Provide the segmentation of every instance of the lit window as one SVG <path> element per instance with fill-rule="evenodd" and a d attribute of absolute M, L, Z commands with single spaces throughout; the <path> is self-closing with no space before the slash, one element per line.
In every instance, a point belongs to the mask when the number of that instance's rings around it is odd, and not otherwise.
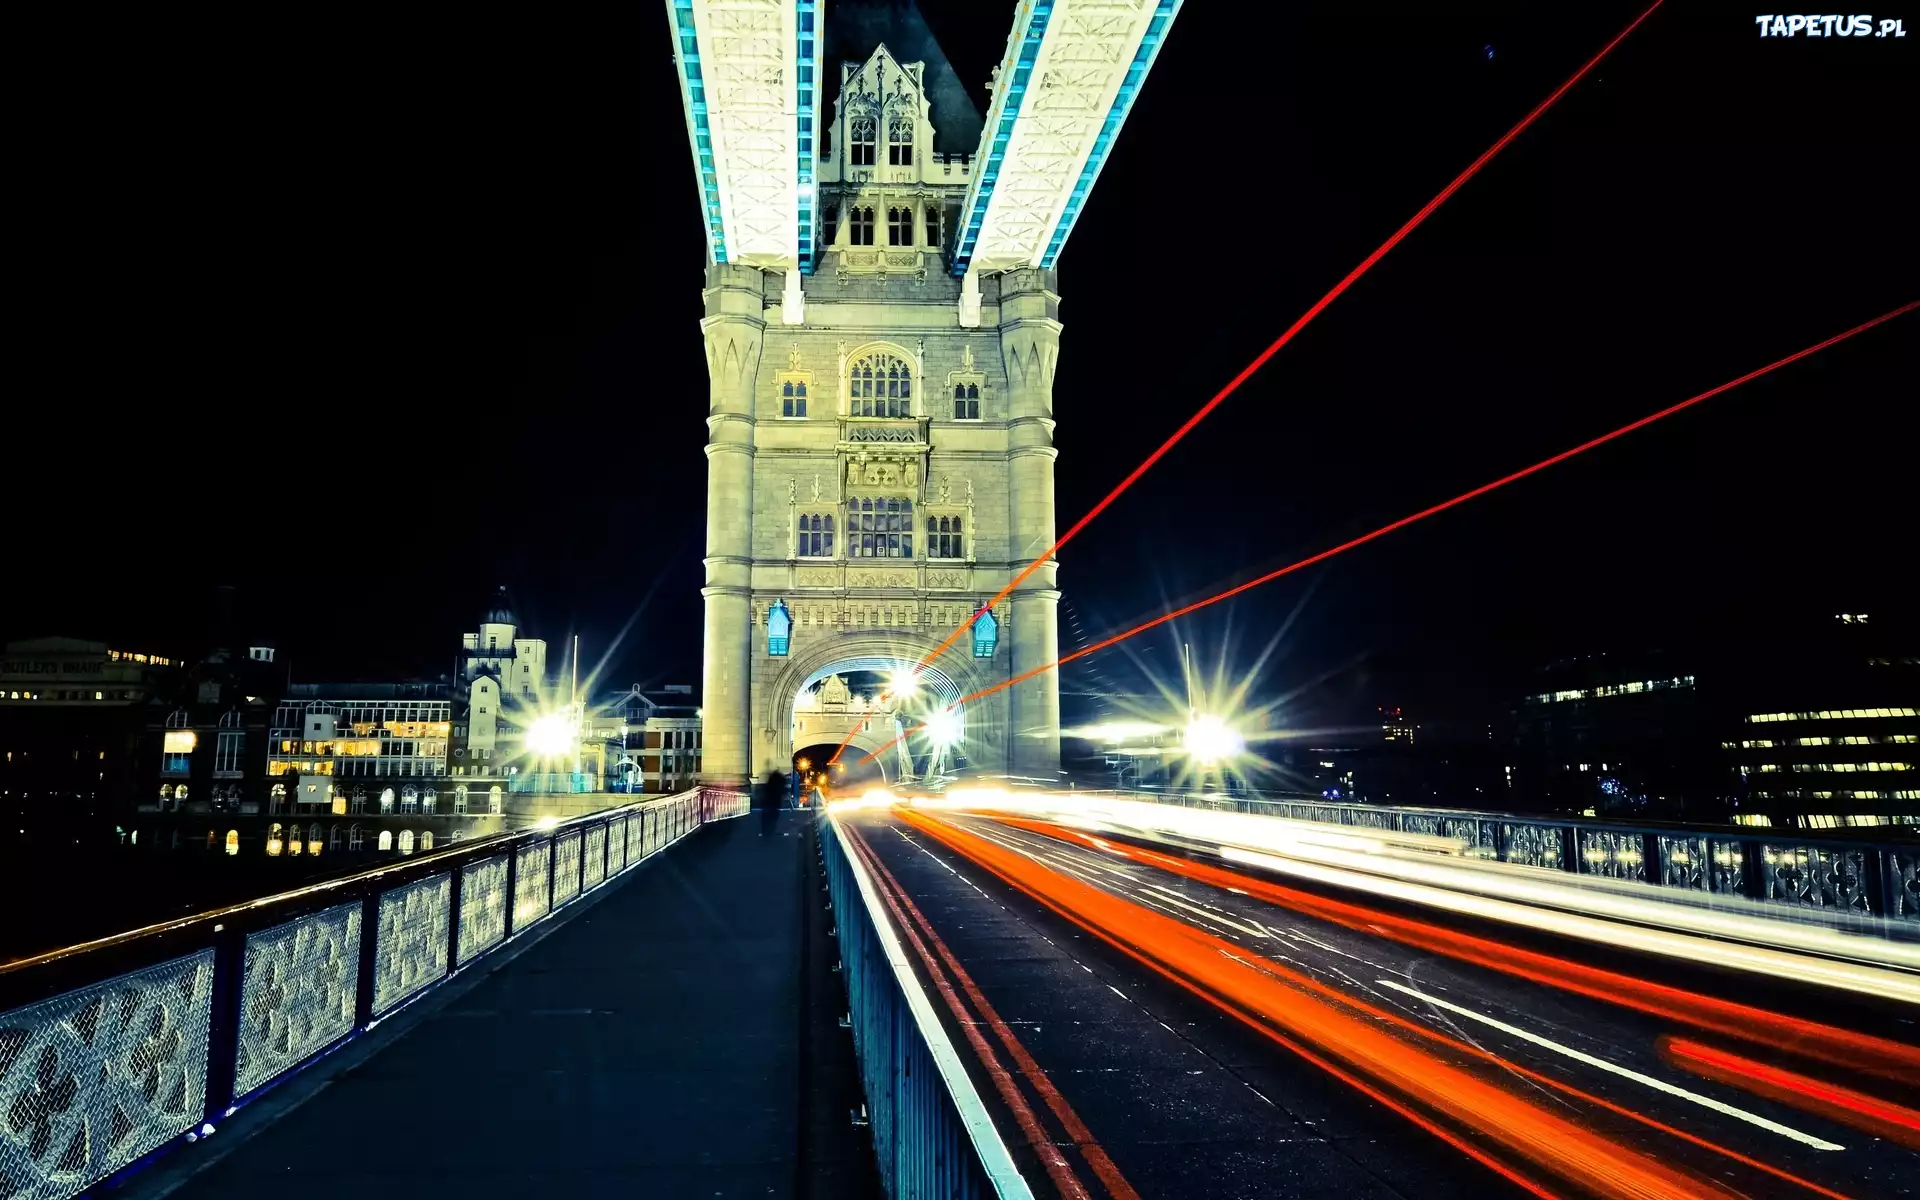
<path fill-rule="evenodd" d="M 860 497 L 848 501 L 848 553 L 853 558 L 913 558 L 913 516 L 911 500 L 903 497 Z"/>
<path fill-rule="evenodd" d="M 870 246 L 874 244 L 875 225 L 874 210 L 869 206 L 860 206 L 849 209 L 849 241 L 851 245 Z"/>
<path fill-rule="evenodd" d="M 803 513 L 798 516 L 798 528 L 796 540 L 796 555 L 800 557 L 831 558 L 834 554 L 834 515 L 822 513 Z"/>
<path fill-rule="evenodd" d="M 972 628 L 974 657 L 979 658 L 992 658 L 997 647 L 998 631 L 998 621 L 990 610 L 983 609 L 978 614 Z"/>
<path fill-rule="evenodd" d="M 912 367 L 892 354 L 878 353 L 859 360 L 850 368 L 848 385 L 849 415 L 857 417 L 908 417 L 912 415 Z"/>
<path fill-rule="evenodd" d="M 979 385 L 974 382 L 954 385 L 954 420 L 980 420 L 980 408 Z"/>
<path fill-rule="evenodd" d="M 963 517 L 958 515 L 927 517 L 926 528 L 927 535 L 926 550 L 929 558 L 940 559 L 965 559 Z"/>
<path fill-rule="evenodd" d="M 893 246 L 911 246 L 913 242 L 913 208 L 909 206 L 889 207 L 888 214 L 889 244 Z"/>
<path fill-rule="evenodd" d="M 849 163 L 854 166 L 874 166 L 877 140 L 877 122 L 872 116 L 850 118 L 849 125 L 850 148 Z"/>
<path fill-rule="evenodd" d="M 769 610 L 767 617 L 767 630 L 768 652 L 770 656 L 783 657 L 788 654 L 792 624 L 790 613 L 782 600 L 776 600 Z"/>
<path fill-rule="evenodd" d="M 240 848 L 240 839 L 237 829 L 229 829 L 225 835 L 224 844 L 225 853 L 231 856 L 237 856 Z"/>
<path fill-rule="evenodd" d="M 805 418 L 807 414 L 807 384 L 803 381 L 788 380 L 781 385 L 782 417 L 789 418 Z"/>
<path fill-rule="evenodd" d="M 890 119 L 888 128 L 889 164 L 895 166 L 912 165 L 913 157 L 914 125 L 910 118 L 897 116 Z"/>
<path fill-rule="evenodd" d="M 400 853 L 409 854 L 413 852 L 415 847 L 415 833 L 411 830 L 402 830 L 399 836 L 398 845 Z"/>
<path fill-rule="evenodd" d="M 283 827 L 278 823 L 274 823 L 269 828 L 268 836 L 265 847 L 268 856 L 280 856 L 283 849 Z"/>
<path fill-rule="evenodd" d="M 377 848 L 382 851 L 390 851 L 393 847 L 393 836 L 392 831 L 383 829 L 379 834 L 377 844 Z"/>

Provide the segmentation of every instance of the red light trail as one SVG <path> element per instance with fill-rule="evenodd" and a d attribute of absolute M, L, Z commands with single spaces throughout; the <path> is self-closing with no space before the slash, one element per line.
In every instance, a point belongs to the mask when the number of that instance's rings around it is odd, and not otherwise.
<path fill-rule="evenodd" d="M 954 701 L 950 709 L 979 700 L 1112 646 L 1185 615 L 1219 603 L 1485 495 L 1638 430 L 1920 308 L 1916 300 L 1747 373 L 1511 473 L 1297 561 L 1151 619 L 1081 649 Z M 863 763 L 872 760 L 921 726 L 915 726 L 859 760 Z"/>
<path fill-rule="evenodd" d="M 1021 571 L 915 666 L 922 670 L 943 655 L 972 627 L 980 614 L 1000 603 L 1123 494 L 1202 421 L 1256 373 L 1310 323 L 1580 81 L 1660 6 L 1663 0 L 1657 0 L 1476 159 L 1326 293 L 1192 415 L 1047 549 Z M 852 739 L 850 733 L 828 762 L 838 762 Z"/>

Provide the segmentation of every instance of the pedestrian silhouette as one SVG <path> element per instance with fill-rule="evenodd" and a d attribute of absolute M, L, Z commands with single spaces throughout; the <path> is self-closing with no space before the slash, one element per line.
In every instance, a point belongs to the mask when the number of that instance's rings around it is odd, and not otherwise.
<path fill-rule="evenodd" d="M 762 827 L 762 836 L 771 836 L 775 833 L 780 811 L 784 805 L 786 788 L 784 774 L 777 769 L 770 771 L 762 786 L 760 800 Z"/>

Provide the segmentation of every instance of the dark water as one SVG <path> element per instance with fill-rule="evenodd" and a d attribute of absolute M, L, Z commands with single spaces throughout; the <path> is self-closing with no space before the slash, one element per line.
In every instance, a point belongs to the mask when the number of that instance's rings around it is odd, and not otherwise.
<path fill-rule="evenodd" d="M 9 846 L 0 860 L 0 962 L 267 895 L 348 873 L 372 864 L 363 857 L 269 859 L 255 855 L 231 856 L 199 850 L 156 850 L 113 845 L 88 848 L 38 848 L 27 854 Z"/>

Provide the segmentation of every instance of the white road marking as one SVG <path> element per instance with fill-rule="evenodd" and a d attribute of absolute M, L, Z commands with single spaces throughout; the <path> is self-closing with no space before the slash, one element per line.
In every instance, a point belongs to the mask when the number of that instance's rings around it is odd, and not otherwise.
<path fill-rule="evenodd" d="M 1845 1147 L 1778 1123 L 1753 1113 L 1593 1056 L 1547 1038 L 1394 981 L 1376 980 L 1379 985 L 1414 996 L 1434 1006 L 1481 1023 L 1531 1043 L 1554 1051 L 1574 1060 L 1637 1082 L 1654 1089 L 1789 1138 L 1818 1150 L 1839 1151 Z"/>

